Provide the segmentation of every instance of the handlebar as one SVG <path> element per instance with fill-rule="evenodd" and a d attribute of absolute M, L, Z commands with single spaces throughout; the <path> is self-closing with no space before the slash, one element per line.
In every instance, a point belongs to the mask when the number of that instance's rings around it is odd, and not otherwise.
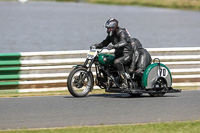
<path fill-rule="evenodd" d="M 108 49 L 108 47 L 104 47 L 98 52 L 101 52 L 105 49 L 109 50 Z"/>
<path fill-rule="evenodd" d="M 99 48 L 98 52 L 101 52 L 105 49 L 109 50 L 108 49 L 108 47 L 104 47 L 100 49 Z M 96 49 L 95 45 L 94 47 L 91 47 L 91 50 Z"/>

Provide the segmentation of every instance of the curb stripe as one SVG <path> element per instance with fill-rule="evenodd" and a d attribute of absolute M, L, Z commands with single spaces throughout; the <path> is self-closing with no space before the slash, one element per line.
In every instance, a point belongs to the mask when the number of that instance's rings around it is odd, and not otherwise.
<path fill-rule="evenodd" d="M 21 67 L 6 67 L 4 68 L 0 68 L 0 71 L 20 71 L 21 69 Z"/>
<path fill-rule="evenodd" d="M 0 58 L 3 57 L 13 57 L 13 56 L 17 57 L 21 57 L 21 54 L 19 53 L 0 53 Z"/>
<path fill-rule="evenodd" d="M 0 80 L 11 79 L 20 79 L 20 75 L 16 74 L 17 75 L 0 75 Z"/>
<path fill-rule="evenodd" d="M 6 85 L 19 85 L 19 82 L 21 81 L 16 81 L 12 82 L 0 82 L 0 84 L 1 86 Z"/>
<path fill-rule="evenodd" d="M 20 60 L 12 60 L 2 61 L 1 59 L 0 64 L 0 66 L 2 66 L 6 65 L 4 66 L 9 65 L 21 65 L 21 64 Z"/>

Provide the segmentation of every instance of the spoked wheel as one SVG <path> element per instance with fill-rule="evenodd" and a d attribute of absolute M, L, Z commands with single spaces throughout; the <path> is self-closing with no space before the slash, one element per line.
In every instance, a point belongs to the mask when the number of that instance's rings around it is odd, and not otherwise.
<path fill-rule="evenodd" d="M 91 90 L 94 84 L 93 77 L 91 74 L 92 73 L 86 72 L 88 71 L 84 68 L 77 68 L 73 70 L 72 70 L 68 78 L 67 85 L 68 89 L 72 96 L 73 95 L 75 97 L 85 97 Z"/>
<path fill-rule="evenodd" d="M 154 83 L 154 88 L 157 92 L 158 91 L 166 90 L 167 86 L 167 83 L 165 79 L 166 78 L 160 77 L 158 78 L 157 79 Z M 165 92 L 160 92 L 162 93 L 149 93 L 150 96 L 155 97 L 161 97 L 165 95 Z M 162 90 L 159 89 L 162 88 Z"/>

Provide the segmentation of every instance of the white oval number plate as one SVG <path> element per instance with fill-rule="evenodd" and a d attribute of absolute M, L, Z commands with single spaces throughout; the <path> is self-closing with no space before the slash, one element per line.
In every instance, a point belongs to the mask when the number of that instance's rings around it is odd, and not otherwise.
<path fill-rule="evenodd" d="M 162 77 L 167 77 L 168 73 L 168 71 L 165 67 L 161 67 L 160 70 L 158 68 L 158 75 Z"/>

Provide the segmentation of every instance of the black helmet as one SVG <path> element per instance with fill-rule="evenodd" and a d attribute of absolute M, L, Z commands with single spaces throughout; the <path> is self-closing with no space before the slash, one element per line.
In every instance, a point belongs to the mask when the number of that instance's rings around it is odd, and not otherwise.
<path fill-rule="evenodd" d="M 108 20 L 107 20 L 104 26 L 107 28 L 107 32 L 109 36 L 112 36 L 114 32 L 115 32 L 118 27 L 118 20 L 117 20 L 113 18 L 112 18 Z"/>

